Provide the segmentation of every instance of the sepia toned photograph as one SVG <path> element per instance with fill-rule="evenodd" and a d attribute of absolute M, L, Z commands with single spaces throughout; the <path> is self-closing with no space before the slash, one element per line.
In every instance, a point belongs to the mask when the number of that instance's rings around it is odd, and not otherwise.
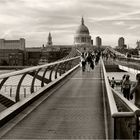
<path fill-rule="evenodd" d="M 140 139 L 140 0 L 0 0 L 0 140 L 85 140 L 105 140 Z"/>

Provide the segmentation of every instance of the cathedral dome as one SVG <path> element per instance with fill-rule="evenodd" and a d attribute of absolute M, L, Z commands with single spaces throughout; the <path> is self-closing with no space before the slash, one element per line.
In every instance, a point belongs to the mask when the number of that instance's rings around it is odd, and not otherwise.
<path fill-rule="evenodd" d="M 88 28 L 84 25 L 84 20 L 82 17 L 81 24 L 78 28 L 75 35 L 74 36 L 74 44 L 77 46 L 85 46 L 83 47 L 87 46 L 90 46 L 92 44 L 91 41 L 92 43 L 91 38 Z"/>
<path fill-rule="evenodd" d="M 76 32 L 76 34 L 88 34 L 89 36 L 89 31 L 87 27 L 84 25 L 84 19 L 82 18 L 81 24 L 78 28 Z"/>

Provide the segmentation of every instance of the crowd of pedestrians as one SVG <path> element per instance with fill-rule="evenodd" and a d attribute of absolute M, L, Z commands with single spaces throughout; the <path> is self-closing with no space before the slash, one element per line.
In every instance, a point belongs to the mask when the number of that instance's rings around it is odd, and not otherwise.
<path fill-rule="evenodd" d="M 133 99 L 133 94 L 135 94 L 135 97 L 134 102 L 136 106 L 140 108 L 140 73 L 136 75 L 136 79 L 137 81 L 136 85 L 132 88 L 132 84 L 130 80 L 130 75 L 127 74 L 123 75 L 122 80 L 120 82 L 121 87 L 121 91 L 123 95 L 126 99 L 131 100 Z M 95 65 L 97 65 L 100 59 L 100 57 L 101 53 L 99 52 L 94 53 L 88 52 L 85 52 L 81 53 L 81 64 L 83 73 L 85 71 L 89 71 L 94 69 Z M 111 80 L 110 80 L 108 76 L 108 79 L 111 87 L 114 88 L 116 85 L 117 84 L 114 77 L 113 76 Z M 109 57 L 109 55 L 106 55 L 105 58 L 108 59 Z M 114 55 L 113 60 L 117 59 L 116 58 L 116 55 Z"/>
<path fill-rule="evenodd" d="M 128 75 L 123 76 L 125 77 L 122 83 L 122 90 L 124 97 L 128 99 L 128 100 L 132 100 L 133 98 L 133 94 L 135 94 L 134 104 L 138 107 L 140 108 L 140 74 L 139 72 L 136 76 L 136 79 L 137 81 L 134 87 L 131 89 L 131 83 L 129 79 L 130 76 Z"/>
<path fill-rule="evenodd" d="M 135 94 L 134 104 L 139 108 L 140 108 L 140 74 L 139 72 L 136 76 L 136 79 L 137 81 L 134 87 L 132 89 L 132 82 L 130 80 L 130 75 L 126 74 L 127 75 L 123 75 L 122 80 L 120 82 L 121 87 L 121 91 L 123 95 L 126 99 L 131 100 L 133 99 L 133 94 Z M 116 84 L 116 82 L 113 76 L 111 80 L 110 80 L 108 76 L 108 78 L 109 82 L 111 87 L 114 88 Z"/>
<path fill-rule="evenodd" d="M 97 53 L 92 52 L 94 53 L 88 52 L 85 52 L 81 53 L 81 62 L 82 70 L 83 72 L 87 70 L 88 71 L 93 70 L 95 66 L 96 65 L 97 65 L 100 59 L 100 52 L 95 52 Z"/>

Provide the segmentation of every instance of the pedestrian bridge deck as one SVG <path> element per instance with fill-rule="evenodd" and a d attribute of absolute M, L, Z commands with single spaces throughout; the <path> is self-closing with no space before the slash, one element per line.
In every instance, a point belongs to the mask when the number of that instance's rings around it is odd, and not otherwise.
<path fill-rule="evenodd" d="M 44 101 L 35 109 L 28 115 L 22 120 L 18 123 L 1 138 L 10 139 L 47 139 L 105 139 L 104 112 L 103 107 L 102 88 L 101 69 L 100 65 L 95 67 L 94 71 L 87 72 L 83 72 L 79 69 L 68 81 L 59 88 L 56 89 L 53 94 L 48 99 Z"/>

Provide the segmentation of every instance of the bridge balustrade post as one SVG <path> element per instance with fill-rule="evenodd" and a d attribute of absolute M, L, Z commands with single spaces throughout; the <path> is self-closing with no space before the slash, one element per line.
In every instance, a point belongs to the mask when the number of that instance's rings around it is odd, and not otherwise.
<path fill-rule="evenodd" d="M 108 128 L 109 139 L 138 139 L 139 137 L 139 116 L 136 118 L 134 114 L 134 110 L 137 108 L 134 109 L 134 107 L 131 107 L 131 104 L 121 97 L 119 93 L 112 89 L 113 98 L 110 99 L 115 99 L 115 104 L 113 105 L 117 107 L 117 111 L 116 109 L 115 113 L 111 113 L 111 108 L 114 109 L 112 106 L 113 104 L 108 100 L 110 96 L 108 95 L 112 95 L 112 94 L 107 94 L 107 90 L 106 90 L 108 86 L 107 86 L 108 84 L 106 84 L 105 89 L 104 87 L 103 87 L 105 99 L 105 104 L 107 112 L 107 118 Z M 106 72 L 107 71 L 104 71 L 104 76 L 106 80 L 108 78 L 105 77 Z M 108 80 L 105 81 L 108 83 Z M 134 132 L 135 130 L 135 134 L 134 136 Z M 126 113 L 127 111 L 128 113 L 128 114 Z M 113 137 L 112 135 L 113 133 Z"/>
<path fill-rule="evenodd" d="M 114 126 L 115 124 L 114 129 L 114 133 L 117 133 L 114 136 L 114 138 L 119 139 L 133 139 L 135 137 L 134 132 L 135 130 L 136 132 L 136 129 L 135 116 L 129 116 L 125 115 L 127 116 L 124 115 L 123 117 L 118 117 L 116 118 L 116 122 L 113 123 L 115 123 Z M 115 93 L 114 95 L 115 99 L 118 110 L 118 112 L 131 112 L 129 107 L 123 102 L 122 101 L 119 97 L 118 99 L 118 95 L 117 97 Z"/>
<path fill-rule="evenodd" d="M 12 97 L 12 86 L 10 89 L 10 97 Z"/>
<path fill-rule="evenodd" d="M 7 77 L 3 79 L 0 84 L 0 90 L 1 90 L 5 82 L 7 81 L 9 77 Z"/>
<path fill-rule="evenodd" d="M 117 132 L 116 123 L 117 122 L 116 119 L 118 118 L 114 117 L 114 123 L 113 121 L 114 129 L 114 139 L 117 139 L 117 137 L 116 130 Z"/>
<path fill-rule="evenodd" d="M 47 72 L 50 68 L 51 67 L 47 67 L 44 72 L 42 77 L 41 86 L 42 88 L 44 86 L 44 82 L 45 76 Z M 50 82 L 48 78 L 48 84 Z"/>
<path fill-rule="evenodd" d="M 139 121 L 139 116 L 136 116 L 136 129 L 135 133 L 136 131 L 135 138 L 135 139 L 139 139 L 139 128 L 140 130 Z"/>
<path fill-rule="evenodd" d="M 57 74 L 59 69 L 60 69 L 60 74 L 61 72 L 60 76 L 63 72 L 64 74 L 66 70 L 67 72 L 66 66 L 68 62 L 66 60 L 66 62 L 58 64 L 55 71 L 55 80 L 57 78 Z"/>
<path fill-rule="evenodd" d="M 79 59 L 72 61 L 72 67 L 76 66 L 80 61 Z"/>
<path fill-rule="evenodd" d="M 73 60 L 69 61 L 67 65 L 67 68 L 69 71 L 72 67 L 72 61 Z"/>
<path fill-rule="evenodd" d="M 115 125 L 114 128 L 114 139 L 134 139 L 136 136 L 136 130 L 135 126 L 136 127 L 135 119 L 134 115 L 133 117 L 124 116 L 122 117 L 116 117 L 116 121 L 114 125 Z"/>
<path fill-rule="evenodd" d="M 6 91 L 6 84 L 5 86 L 5 93 Z"/>
<path fill-rule="evenodd" d="M 61 69 L 59 74 L 61 75 L 63 73 L 68 70 L 72 66 L 73 62 L 75 63 L 79 58 L 80 57 L 76 57 L 72 58 L 67 59 L 69 60 L 64 60 L 63 62 L 63 60 L 59 62 L 55 62 L 51 64 L 41 65 L 43 66 L 37 66 L 29 68 L 19 71 L 12 72 L 9 74 L 5 74 L 1 76 L 2 81 L 0 83 L 0 90 L 1 90 L 3 86 L 9 77 L 15 76 L 18 75 L 22 75 L 22 76 L 19 81 L 17 87 L 16 91 L 15 100 L 16 102 L 20 101 L 20 91 L 21 85 L 23 81 L 27 74 L 29 74 L 33 76 L 34 76 L 32 81 L 30 89 L 31 93 L 35 92 L 34 91 L 34 84 L 37 77 L 40 81 L 40 79 L 42 80 L 41 83 L 41 87 L 45 86 L 44 85 L 44 82 L 48 83 L 52 81 L 52 74 L 54 70 L 56 70 L 55 78 L 57 78 L 57 73 L 59 69 L 60 68 Z M 46 69 L 44 73 L 43 72 L 43 77 L 42 77 L 38 75 L 38 78 L 37 75 L 41 69 L 44 69 L 45 67 Z M 45 79 L 45 75 L 47 71 L 48 70 L 50 69 L 51 68 L 50 74 L 49 75 L 49 79 Z M 62 67 L 58 67 L 58 69 L 55 69 L 56 67 L 58 64 L 61 64 L 61 66 Z M 25 91 L 23 88 L 24 92 L 25 94 Z M 46 68 L 47 66 L 49 68 Z"/>
<path fill-rule="evenodd" d="M 64 68 L 64 74 L 67 70 L 67 68 L 68 62 L 65 62 L 64 65 L 63 70 Z"/>
<path fill-rule="evenodd" d="M 61 63 L 59 67 L 60 72 L 59 70 L 60 73 L 60 77 L 64 72 L 64 63 Z"/>
<path fill-rule="evenodd" d="M 49 77 L 49 80 L 51 83 L 52 79 L 52 74 L 56 66 L 55 64 L 51 69 Z"/>
<path fill-rule="evenodd" d="M 34 91 L 34 85 L 36 77 L 42 68 L 39 68 L 36 72 L 33 78 L 31 85 L 31 90 L 30 88 L 31 95 Z"/>
<path fill-rule="evenodd" d="M 55 75 L 55 79 L 57 79 L 57 75 L 59 68 L 61 64 L 59 64 L 56 66 Z"/>
<path fill-rule="evenodd" d="M 67 64 L 67 68 L 66 66 L 67 71 L 71 69 L 71 62 L 70 60 Z"/>
<path fill-rule="evenodd" d="M 24 88 L 24 98 L 26 98 L 26 88 Z"/>
<path fill-rule="evenodd" d="M 65 72 L 65 63 L 62 63 L 61 68 L 61 73 L 64 74 Z"/>
<path fill-rule="evenodd" d="M 17 86 L 16 95 L 15 100 L 16 102 L 20 101 L 20 91 L 21 85 L 24 79 L 28 73 L 24 73 L 21 78 Z"/>
<path fill-rule="evenodd" d="M 70 63 L 70 70 L 73 66 L 73 64 L 71 60 Z"/>

